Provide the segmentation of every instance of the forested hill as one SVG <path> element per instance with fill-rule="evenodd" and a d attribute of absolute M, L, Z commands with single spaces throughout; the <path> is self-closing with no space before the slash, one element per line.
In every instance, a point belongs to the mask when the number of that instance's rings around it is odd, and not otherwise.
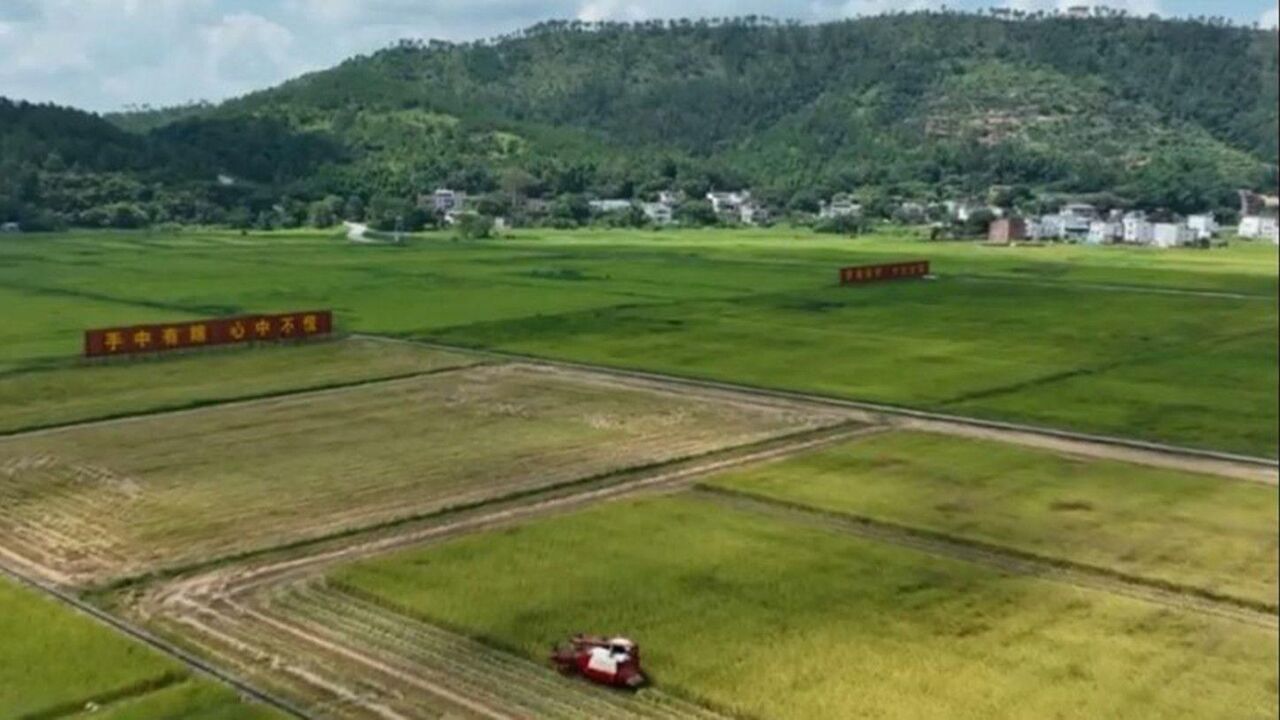
<path fill-rule="evenodd" d="M 984 197 L 994 185 L 1013 189 L 1006 197 L 1093 195 L 1116 204 L 1191 210 L 1232 206 L 1235 188 L 1275 189 L 1277 154 L 1277 34 L 1210 21 L 1168 21 L 1117 16 L 1082 19 L 1030 16 L 1014 19 L 952 13 L 915 13 L 817 25 L 781 24 L 758 20 L 616 24 L 547 23 L 509 37 L 471 44 L 405 43 L 223 104 L 110 117 L 129 137 L 95 118 L 108 147 L 136 147 L 121 159 L 46 132 L 32 146 L 28 107 L 0 108 L 1 177 L 19 178 L 23 187 L 9 190 L 8 205 L 57 211 L 69 219 L 102 203 L 134 202 L 148 218 L 184 219 L 182 212 L 257 218 L 286 204 L 341 197 L 343 208 L 398 210 L 418 193 L 442 184 L 476 193 L 553 198 L 582 194 L 632 197 L 676 187 L 697 195 L 709 188 L 749 187 L 779 210 L 806 210 L 834 191 L 857 190 L 872 207 L 890 198 Z M 70 176 L 86 186 L 109 177 L 118 188 L 68 208 Z M 161 207 L 171 193 L 184 193 L 186 207 Z M 12 154 L 15 126 L 29 147 Z"/>

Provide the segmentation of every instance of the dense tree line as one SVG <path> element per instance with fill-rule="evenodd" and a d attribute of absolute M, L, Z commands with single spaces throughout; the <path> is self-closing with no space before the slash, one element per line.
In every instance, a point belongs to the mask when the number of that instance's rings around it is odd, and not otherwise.
<path fill-rule="evenodd" d="M 588 196 L 648 198 L 670 188 L 698 197 L 711 189 L 750 188 L 779 212 L 811 212 L 834 192 L 853 190 L 871 211 L 891 215 L 896 200 L 999 196 L 1024 204 L 1067 195 L 1102 197 L 1114 204 L 1187 211 L 1230 207 L 1236 187 L 1275 189 L 1277 159 L 1277 34 L 1215 20 L 1171 21 L 1111 14 L 1087 19 L 1015 12 L 997 16 L 924 11 L 812 26 L 757 18 L 635 23 L 549 22 L 502 38 L 475 43 L 407 42 L 227 103 L 125 113 L 105 119 L 67 109 L 0 100 L 0 215 L 35 227 L 62 224 L 126 226 L 146 222 L 210 222 L 271 227 L 352 219 L 419 225 L 436 221 L 415 200 L 439 185 L 481 195 L 492 214 L 520 215 L 526 198 L 543 198 L 547 222 L 582 223 Z M 707 221 L 705 209 L 693 204 L 680 215 L 690 222 Z"/>

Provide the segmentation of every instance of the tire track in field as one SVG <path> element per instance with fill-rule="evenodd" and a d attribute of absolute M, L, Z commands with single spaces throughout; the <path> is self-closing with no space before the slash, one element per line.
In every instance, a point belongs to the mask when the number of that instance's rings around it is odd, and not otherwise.
<path fill-rule="evenodd" d="M 1273 630 L 1280 629 L 1280 616 L 1275 605 L 1217 593 L 1200 588 L 1136 576 L 1105 568 L 1057 558 L 1047 557 L 1006 547 L 842 512 L 830 511 L 747 492 L 698 484 L 689 493 L 695 497 L 723 506 L 833 530 L 934 555 L 986 566 L 1000 571 L 1052 581 L 1229 619 Z"/>
<path fill-rule="evenodd" d="M 437 697 L 446 704 L 461 707 L 486 718 L 529 718 L 519 707 L 509 710 L 501 694 L 488 700 L 469 698 L 470 702 L 458 704 L 457 677 L 451 680 L 446 669 L 426 678 L 369 653 L 358 638 L 337 637 L 324 629 L 334 622 L 310 627 L 293 613 L 273 613 L 255 606 L 255 599 L 273 597 L 295 584 L 317 576 L 329 567 L 409 545 L 418 545 L 574 510 L 586 505 L 622 499 L 639 494 L 684 489 L 701 476 L 744 465 L 771 461 L 856 437 L 885 430 L 881 427 L 846 423 L 811 430 L 761 444 L 718 452 L 708 457 L 641 471 L 623 481 L 570 494 L 503 507 L 408 532 L 341 545 L 333 549 L 251 565 L 227 566 L 151 588 L 132 605 L 133 614 L 185 627 L 239 647 L 237 653 L 258 660 L 279 656 L 254 642 L 253 620 L 261 624 L 261 629 L 272 631 L 398 680 Z M 321 692 L 362 706 L 384 717 L 375 700 L 363 699 L 357 685 L 317 677 L 311 680 L 296 667 L 286 662 L 282 670 Z M 691 705 L 673 696 L 652 692 L 647 713 L 661 717 L 724 717 L 714 709 Z M 207 624 L 212 618 L 240 629 L 231 637 Z M 472 642 L 457 635 L 455 643 Z M 448 633 L 433 626 L 432 632 Z"/>

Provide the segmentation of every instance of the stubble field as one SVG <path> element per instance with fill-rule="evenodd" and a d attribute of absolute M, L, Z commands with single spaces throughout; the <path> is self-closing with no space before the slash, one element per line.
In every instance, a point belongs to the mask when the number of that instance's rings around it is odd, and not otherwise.
<path fill-rule="evenodd" d="M 835 422 L 833 416 L 761 402 L 715 402 L 518 364 L 469 368 L 345 389 L 0 439 L 0 551 L 46 569 L 52 578 L 71 583 L 99 582 L 421 515 L 490 498 L 701 454 Z"/>

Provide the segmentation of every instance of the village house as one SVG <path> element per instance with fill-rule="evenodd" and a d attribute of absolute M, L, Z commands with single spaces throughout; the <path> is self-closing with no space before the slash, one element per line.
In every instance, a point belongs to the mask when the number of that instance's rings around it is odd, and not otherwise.
<path fill-rule="evenodd" d="M 738 212 L 738 218 L 741 223 L 749 225 L 757 225 L 766 223 L 770 220 L 770 215 L 768 209 L 763 204 L 750 200 L 739 205 Z"/>
<path fill-rule="evenodd" d="M 657 225 L 667 225 L 672 223 L 674 218 L 673 212 L 673 208 L 671 204 L 660 201 L 658 202 L 650 202 L 641 204 L 641 208 L 646 218 L 651 222 Z"/>
<path fill-rule="evenodd" d="M 0 233 L 16 233 L 21 232 L 21 227 L 19 223 L 15 222 L 6 222 L 0 225 Z"/>
<path fill-rule="evenodd" d="M 988 241 L 997 244 L 1008 244 L 1028 238 L 1028 229 L 1027 222 L 1021 218 L 1012 217 L 1010 218 L 998 218 L 992 221 L 989 227 Z"/>
<path fill-rule="evenodd" d="M 437 188 L 430 197 L 430 204 L 435 212 L 448 215 L 449 213 L 461 211 L 465 203 L 466 197 L 465 192 L 444 188 Z"/>
<path fill-rule="evenodd" d="M 1125 243 L 1143 245 L 1150 244 L 1154 238 L 1154 227 L 1147 219 L 1145 213 L 1137 212 L 1126 213 L 1122 221 L 1123 231 L 1123 239 Z"/>
<path fill-rule="evenodd" d="M 1092 244 L 1108 244 L 1117 242 L 1123 239 L 1123 225 L 1119 222 L 1111 220 L 1095 220 L 1090 223 L 1089 232 L 1085 242 Z"/>
<path fill-rule="evenodd" d="M 632 206 L 632 201 L 627 199 L 602 199 L 589 201 L 588 205 L 593 213 L 600 214 L 606 214 L 622 212 L 629 210 Z"/>
<path fill-rule="evenodd" d="M 1178 247 L 1190 244 L 1195 238 L 1194 232 L 1183 223 L 1162 222 L 1152 225 L 1152 238 L 1150 244 L 1155 247 L 1164 248 Z"/>
<path fill-rule="evenodd" d="M 1277 218 L 1280 214 L 1280 199 L 1276 196 L 1266 196 L 1243 190 L 1239 194 L 1241 202 L 1240 220 L 1236 234 L 1242 238 L 1270 240 L 1273 244 L 1280 244 L 1280 222 Z"/>
<path fill-rule="evenodd" d="M 858 216 L 862 215 L 862 206 L 856 202 L 851 194 L 845 193 L 836 193 L 829 203 L 825 201 L 820 201 L 819 217 L 826 219 L 839 217 Z"/>
<path fill-rule="evenodd" d="M 1187 227 L 1193 232 L 1196 240 L 1203 241 L 1208 241 L 1215 237 L 1219 231 L 1219 226 L 1213 214 L 1199 214 L 1188 216 L 1186 223 Z"/>
<path fill-rule="evenodd" d="M 898 207 L 896 215 L 901 221 L 911 223 L 924 223 L 928 218 L 927 208 L 921 203 L 910 201 L 904 201 Z"/>
<path fill-rule="evenodd" d="M 708 192 L 705 199 L 711 203 L 713 211 L 719 215 L 737 215 L 740 211 L 741 206 L 749 202 L 751 198 L 750 191 L 740 191 L 736 192 Z"/>
<path fill-rule="evenodd" d="M 1280 225 L 1275 217 L 1254 216 L 1242 217 L 1237 230 L 1237 235 L 1242 238 L 1253 239 L 1269 239 L 1275 244 L 1280 244 L 1277 239 Z"/>

